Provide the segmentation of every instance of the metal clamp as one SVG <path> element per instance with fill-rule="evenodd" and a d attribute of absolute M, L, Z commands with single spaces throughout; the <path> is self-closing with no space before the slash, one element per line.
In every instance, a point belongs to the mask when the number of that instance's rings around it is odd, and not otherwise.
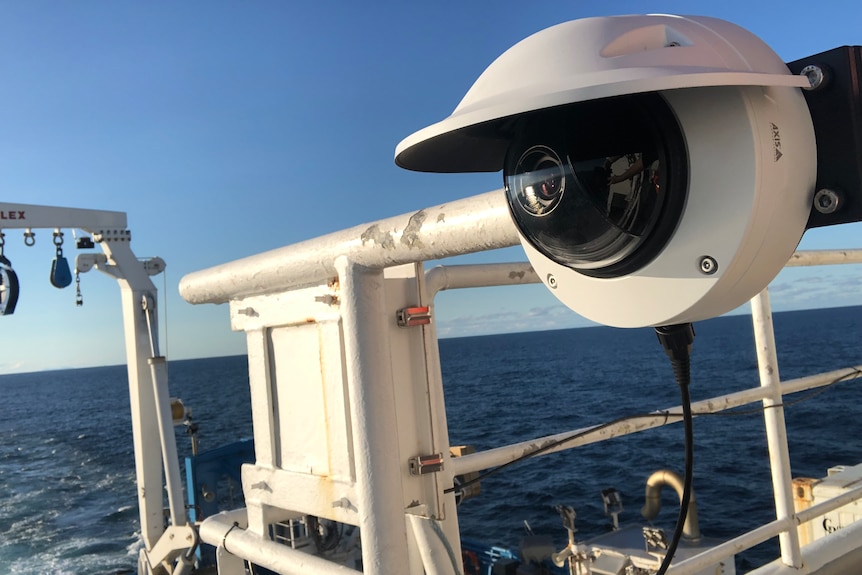
<path fill-rule="evenodd" d="M 441 452 L 436 454 L 415 456 L 408 459 L 409 468 L 411 475 L 417 476 L 441 471 L 443 468 L 443 456 Z"/>
<path fill-rule="evenodd" d="M 410 327 L 422 325 L 426 325 L 431 323 L 431 312 L 429 306 L 413 306 L 404 308 L 398 310 L 396 316 L 398 327 Z"/>

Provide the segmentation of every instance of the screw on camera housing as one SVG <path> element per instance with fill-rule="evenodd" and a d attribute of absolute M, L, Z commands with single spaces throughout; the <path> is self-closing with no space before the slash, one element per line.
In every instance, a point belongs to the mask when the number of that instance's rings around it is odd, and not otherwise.
<path fill-rule="evenodd" d="M 717 272 L 718 268 L 718 264 L 716 260 L 709 256 L 704 256 L 700 258 L 699 267 L 701 272 L 707 275 L 711 275 Z"/>
<path fill-rule="evenodd" d="M 546 280 L 548 286 L 552 289 L 556 289 L 558 285 L 557 282 L 556 277 L 552 274 L 548 274 Z"/>
<path fill-rule="evenodd" d="M 842 204 L 842 199 L 840 194 L 834 190 L 826 188 L 817 191 L 814 197 L 814 206 L 817 211 L 822 214 L 830 214 L 836 212 Z"/>
<path fill-rule="evenodd" d="M 806 66 L 800 71 L 800 75 L 806 76 L 810 82 L 810 86 L 802 89 L 809 91 L 817 90 L 828 84 L 828 69 L 823 66 L 811 64 Z"/>

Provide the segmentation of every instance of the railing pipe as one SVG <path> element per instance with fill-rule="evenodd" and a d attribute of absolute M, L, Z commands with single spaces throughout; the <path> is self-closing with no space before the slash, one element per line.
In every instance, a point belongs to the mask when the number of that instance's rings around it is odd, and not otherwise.
<path fill-rule="evenodd" d="M 513 262 L 507 263 L 436 266 L 426 272 L 426 289 L 429 296 L 433 298 L 441 290 L 511 285 L 520 285 L 540 282 L 539 277 L 528 262 Z"/>
<path fill-rule="evenodd" d="M 862 263 L 862 249 L 851 249 L 847 250 L 805 250 L 795 252 L 787 263 L 786 267 L 825 265 L 846 264 L 857 264 Z"/>
<path fill-rule="evenodd" d="M 854 366 L 840 369 L 781 382 L 782 395 L 786 395 L 807 390 L 834 384 L 840 382 L 862 377 L 862 364 Z"/>
<path fill-rule="evenodd" d="M 261 537 L 239 526 L 239 521 L 244 515 L 245 509 L 233 512 L 224 513 L 208 517 L 200 526 L 200 536 L 203 541 L 249 561 L 253 564 L 272 570 L 283 575 L 305 575 L 312 573 L 319 575 L 359 575 L 360 572 L 322 558 Z"/>
<path fill-rule="evenodd" d="M 857 486 L 836 497 L 827 500 L 798 513 L 795 517 L 790 516 L 767 523 L 685 560 L 681 561 L 668 570 L 668 575 L 692 575 L 772 538 L 783 532 L 796 531 L 797 526 L 833 511 L 858 499 L 862 498 L 862 486 Z M 855 524 L 857 528 L 862 528 L 862 521 Z"/>
<path fill-rule="evenodd" d="M 450 465 L 455 475 L 459 475 L 484 470 L 511 462 L 536 449 L 560 440 L 595 429 L 596 431 L 569 441 L 543 452 L 542 455 L 554 453 L 580 446 L 599 442 L 614 437 L 622 436 L 681 421 L 681 408 L 677 406 L 638 419 L 623 421 L 597 429 L 599 426 L 591 426 L 490 449 L 452 459 Z M 695 416 L 722 411 L 763 400 L 769 390 L 757 387 L 692 403 L 692 409 Z M 862 377 L 862 365 L 859 365 L 787 381 L 780 384 L 782 395 L 802 391 Z"/>
<path fill-rule="evenodd" d="M 823 502 L 796 513 L 796 522 L 800 525 L 816 518 L 853 502 L 862 497 L 862 485 L 858 485 L 837 496 L 835 496 Z"/>
<path fill-rule="evenodd" d="M 751 305 L 755 344 L 761 385 L 768 393 L 763 397 L 764 416 L 776 514 L 778 521 L 793 516 L 794 511 L 792 477 L 781 391 L 779 371 L 768 289 L 765 289 L 751 300 Z M 779 534 L 782 561 L 786 564 L 798 568 L 802 565 L 798 532 L 795 528 Z"/>
<path fill-rule="evenodd" d="M 283 290 L 326 280 L 335 274 L 331 262 L 338 255 L 346 254 L 359 263 L 373 267 L 381 267 L 442 258 L 515 245 L 519 240 L 498 190 L 462 200 L 352 228 L 188 274 L 180 281 L 180 294 L 191 303 L 222 303 L 239 297 Z M 862 249 L 847 250 L 813 250 L 796 252 L 787 263 L 787 267 L 862 263 Z M 470 282 L 462 285 L 450 283 L 436 290 L 516 283 L 537 283 L 539 279 L 534 272 L 527 272 L 523 280 L 484 284 Z M 490 222 L 463 229 L 465 219 L 490 217 Z M 532 268 L 527 262 L 512 264 L 525 271 Z M 449 274 L 448 268 L 437 272 L 430 270 L 429 274 Z M 462 272 L 456 271 L 449 276 L 459 276 Z M 446 284 L 448 279 L 433 278 Z"/>
<path fill-rule="evenodd" d="M 436 520 L 407 513 L 406 517 L 417 542 L 424 569 L 426 575 L 450 575 L 459 565 L 451 565 L 454 557 L 450 557 L 445 545 L 435 531 L 431 522 Z"/>
<path fill-rule="evenodd" d="M 334 260 L 343 254 L 359 265 L 375 268 L 432 260 L 511 246 L 518 243 L 518 236 L 510 217 L 503 192 L 499 190 L 359 226 L 188 274 L 180 281 L 179 292 L 189 303 L 224 303 L 235 298 L 285 291 L 292 288 L 322 283 L 336 276 Z"/>

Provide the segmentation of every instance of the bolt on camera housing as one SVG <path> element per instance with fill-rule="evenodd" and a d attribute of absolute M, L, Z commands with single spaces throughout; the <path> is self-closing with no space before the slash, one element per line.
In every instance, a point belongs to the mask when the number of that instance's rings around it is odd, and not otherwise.
<path fill-rule="evenodd" d="M 809 87 L 808 77 L 792 74 L 785 63 L 761 40 L 738 26 L 714 18 L 653 15 L 592 18 L 559 24 L 528 37 L 505 52 L 485 70 L 449 117 L 408 137 L 396 149 L 395 163 L 410 170 L 438 172 L 503 171 L 506 196 L 521 242 L 533 267 L 555 296 L 579 314 L 602 324 L 623 327 L 667 325 L 718 316 L 744 303 L 767 285 L 789 260 L 805 230 L 815 192 L 817 149 L 811 116 L 800 88 Z"/>

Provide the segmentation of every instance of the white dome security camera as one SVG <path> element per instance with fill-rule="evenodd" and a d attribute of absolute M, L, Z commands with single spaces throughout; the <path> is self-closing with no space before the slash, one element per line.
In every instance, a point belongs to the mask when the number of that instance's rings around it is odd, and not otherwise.
<path fill-rule="evenodd" d="M 436 172 L 503 171 L 509 207 L 528 258 L 543 281 L 562 302 L 580 314 L 602 324 L 625 327 L 669 325 L 713 317 L 734 309 L 763 289 L 788 261 L 804 232 L 811 209 L 816 176 L 816 148 L 811 116 L 800 88 L 810 86 L 807 77 L 791 74 L 784 62 L 758 38 L 734 25 L 714 18 L 654 15 L 593 18 L 560 24 L 533 35 L 508 50 L 487 68 L 449 117 L 406 138 L 396 149 L 396 164 L 409 169 Z"/>

